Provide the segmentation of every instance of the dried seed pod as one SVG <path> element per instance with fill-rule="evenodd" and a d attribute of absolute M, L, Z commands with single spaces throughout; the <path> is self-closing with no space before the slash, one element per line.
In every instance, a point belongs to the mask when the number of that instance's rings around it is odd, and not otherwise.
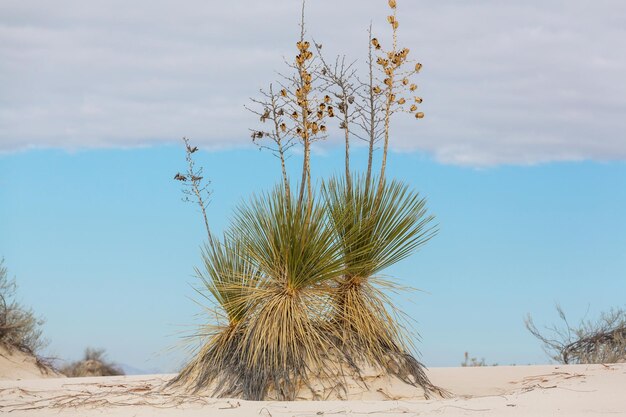
<path fill-rule="evenodd" d="M 419 72 L 421 69 L 422 68 L 422 64 L 420 63 L 416 63 L 415 68 L 415 72 Z"/>
<path fill-rule="evenodd" d="M 280 92 L 280 94 L 282 97 L 286 97 L 287 95 L 287 91 L 286 89 L 282 89 Z"/>
<path fill-rule="evenodd" d="M 402 81 L 402 84 L 406 86 L 407 85 L 409 84 L 409 80 L 408 78 L 404 78 Z"/>
<path fill-rule="evenodd" d="M 406 102 L 405 98 L 401 98 L 398 100 L 398 104 L 402 105 L 406 103 Z"/>
<path fill-rule="evenodd" d="M 393 9 L 395 9 L 397 5 L 396 4 L 396 0 L 389 0 L 388 3 L 389 3 L 389 7 Z"/>
<path fill-rule="evenodd" d="M 325 125 L 321 125 L 320 127 L 320 131 L 325 132 L 326 132 L 327 129 Z"/>
<path fill-rule="evenodd" d="M 285 123 L 282 123 L 280 126 L 281 131 L 284 132 L 285 132 L 287 128 Z"/>
<path fill-rule="evenodd" d="M 324 100 L 324 102 L 328 104 L 329 102 L 330 104 L 331 98 L 329 95 L 325 95 Z"/>
<path fill-rule="evenodd" d="M 410 108 L 410 109 L 411 112 L 415 112 L 417 110 L 417 106 L 416 105 L 412 105 Z"/>
<path fill-rule="evenodd" d="M 415 84 L 411 84 L 410 89 L 410 91 L 415 91 L 417 89 L 417 85 Z"/>
<path fill-rule="evenodd" d="M 380 94 L 382 90 L 381 89 L 379 86 L 375 86 L 373 89 L 373 92 L 376 94 Z"/>
<path fill-rule="evenodd" d="M 424 118 L 424 113 L 422 112 L 418 112 L 415 114 L 415 118 L 420 119 Z"/>
<path fill-rule="evenodd" d="M 416 103 L 421 104 L 423 100 L 422 99 L 421 97 L 415 97 L 414 99 Z"/>

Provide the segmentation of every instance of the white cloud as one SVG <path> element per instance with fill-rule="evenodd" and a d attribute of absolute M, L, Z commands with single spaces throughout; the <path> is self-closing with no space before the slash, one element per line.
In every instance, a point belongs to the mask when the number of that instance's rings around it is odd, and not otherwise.
<path fill-rule="evenodd" d="M 54 1 L 3 0 L 0 6 L 0 152 L 35 147 L 126 147 L 178 141 L 183 134 L 212 147 L 249 145 L 247 130 L 256 120 L 242 108 L 248 97 L 275 78 L 274 70 L 283 70 L 282 57 L 293 53 L 299 12 L 298 2 L 241 0 L 236 2 L 175 1 Z M 425 150 L 444 163 L 483 166 L 506 163 L 525 164 L 564 160 L 626 160 L 626 83 L 622 80 L 626 69 L 626 3 L 620 0 L 577 1 L 573 0 L 475 1 L 444 0 L 436 2 L 400 0 L 401 40 L 425 66 L 419 80 L 426 118 L 421 121 L 397 120 L 392 144 L 397 150 Z M 328 54 L 345 51 L 358 60 L 366 50 L 366 29 L 371 19 L 377 34 L 385 33 L 386 2 L 381 0 L 309 1 L 309 34 L 324 43 Z"/>

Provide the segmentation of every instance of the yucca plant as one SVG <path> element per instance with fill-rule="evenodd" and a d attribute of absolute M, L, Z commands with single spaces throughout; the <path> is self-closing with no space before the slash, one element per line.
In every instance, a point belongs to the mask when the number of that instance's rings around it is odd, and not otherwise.
<path fill-rule="evenodd" d="M 219 396 L 238 395 L 241 390 L 238 376 L 241 366 L 241 353 L 240 349 L 243 325 L 251 309 L 249 293 L 259 282 L 260 276 L 255 266 L 247 256 L 240 241 L 227 234 L 221 242 L 211 236 L 202 253 L 204 272 L 196 268 L 196 273 L 203 285 L 198 291 L 203 296 L 216 305 L 211 311 L 221 318 L 220 323 L 206 325 L 199 333 L 206 339 L 194 358 L 168 385 L 184 385 L 190 387 L 195 391 L 210 389 L 213 395 Z"/>
<path fill-rule="evenodd" d="M 340 245 L 345 268 L 344 274 L 337 279 L 338 284 L 332 298 L 333 320 L 339 332 L 341 349 L 348 360 L 357 370 L 363 365 L 375 365 L 413 385 L 423 387 L 426 393 L 437 390 L 429 381 L 424 372 L 423 367 L 411 354 L 412 346 L 403 326 L 398 320 L 400 313 L 394 309 L 384 290 L 395 291 L 399 287 L 393 282 L 383 279 L 379 275 L 383 270 L 408 256 L 435 235 L 437 229 L 432 225 L 434 217 L 427 214 L 426 201 L 399 181 L 369 181 L 363 176 L 357 176 L 350 187 L 343 178 L 332 178 L 323 185 L 323 191 L 329 216 Z"/>
<path fill-rule="evenodd" d="M 401 182 L 385 178 L 391 115 L 404 110 L 421 120 L 423 113 L 417 111 L 421 97 L 407 98 L 418 87 L 409 80 L 422 66 L 418 63 L 407 71 L 409 50 L 397 45 L 396 0 L 387 0 L 393 14 L 387 18 L 392 27 L 393 43 L 386 49 L 369 33 L 369 84 L 361 84 L 345 58 L 338 58 L 334 66 L 321 55 L 321 45 L 306 40 L 303 2 L 300 39 L 296 44 L 298 52 L 290 66 L 292 74 L 284 77 L 277 91 L 262 92 L 262 98 L 252 100 L 256 106 L 250 110 L 271 126 L 252 129 L 252 140 L 262 148 L 269 149 L 281 160 L 282 185 L 270 192 L 258 195 L 239 208 L 222 242 L 215 241 L 208 225 L 201 185 L 202 176 L 194 168 L 192 154 L 198 150 L 186 141 L 188 172 L 174 177 L 189 187 L 202 210 L 209 241 L 203 254 L 205 270 L 200 274 L 206 295 L 215 301 L 225 319 L 223 324 L 204 329 L 206 340 L 194 359 L 173 382 L 191 386 L 196 390 L 211 388 L 214 395 L 257 400 L 271 399 L 294 400 L 303 388 L 322 385 L 323 390 L 342 390 L 345 371 L 358 376 L 364 367 L 373 366 L 410 384 L 424 388 L 425 394 L 441 392 L 428 381 L 423 366 L 413 355 L 413 345 L 401 318 L 402 314 L 392 307 L 388 294 L 399 289 L 397 284 L 380 276 L 385 269 L 408 256 L 434 236 L 433 217 L 427 214 L 424 200 Z M 322 184 L 322 200 L 317 199 L 313 189 L 310 162 L 312 143 L 326 138 L 328 127 L 335 115 L 339 116 L 346 149 L 345 178 L 334 178 Z M 353 179 L 350 169 L 350 136 L 360 137 L 369 143 L 367 174 Z M 303 164 L 299 189 L 292 193 L 285 163 L 288 150 L 296 143 L 302 144 Z M 373 175 L 374 144 L 385 138 L 379 177 Z M 384 80 L 374 76 L 378 67 Z"/>
<path fill-rule="evenodd" d="M 331 374 L 327 355 L 334 350 L 326 316 L 330 292 L 333 288 L 334 279 L 342 273 L 344 265 L 324 208 L 313 196 L 306 204 L 300 204 L 295 197 L 288 196 L 284 187 L 277 187 L 273 191 L 254 198 L 249 205 L 242 206 L 236 213 L 232 231 L 241 241 L 247 253 L 255 264 L 262 279 L 250 292 L 250 302 L 254 307 L 254 314 L 250 314 L 243 329 L 242 350 L 246 369 L 244 379 L 244 398 L 259 400 L 269 397 L 284 400 L 293 400 L 310 379 L 324 380 L 324 374 Z"/>

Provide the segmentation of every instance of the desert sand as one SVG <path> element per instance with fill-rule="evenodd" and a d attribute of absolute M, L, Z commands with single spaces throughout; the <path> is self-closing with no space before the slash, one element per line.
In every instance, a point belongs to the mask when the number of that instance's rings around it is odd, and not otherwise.
<path fill-rule="evenodd" d="M 561 365 L 431 368 L 428 372 L 432 382 L 450 391 L 452 397 L 426 400 L 415 391 L 394 385 L 394 381 L 369 381 L 370 390 L 357 399 L 345 401 L 306 401 L 284 402 L 274 401 L 254 402 L 235 399 L 218 399 L 200 395 L 182 395 L 161 390 L 162 385 L 174 375 L 72 378 L 43 378 L 34 371 L 13 371 L 12 378 L 6 379 L 8 371 L 16 366 L 3 362 L 0 366 L 0 412 L 9 412 L 14 416 L 54 416 L 81 417 L 105 415 L 119 417 L 144 416 L 216 416 L 241 417 L 248 416 L 281 417 L 302 416 L 411 416 L 426 415 L 449 416 L 571 416 L 626 415 L 626 364 L 594 365 Z M 358 398 L 353 391 L 351 398 Z"/>

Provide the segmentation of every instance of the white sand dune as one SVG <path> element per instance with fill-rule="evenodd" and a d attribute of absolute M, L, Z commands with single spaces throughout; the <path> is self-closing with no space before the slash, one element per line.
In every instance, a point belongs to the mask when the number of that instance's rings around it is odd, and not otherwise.
<path fill-rule="evenodd" d="M 9 350 L 0 344 L 0 380 L 17 380 L 24 379 L 47 378 L 59 378 L 63 376 L 42 365 L 38 365 L 35 357 L 27 354 L 16 349 Z"/>
<path fill-rule="evenodd" d="M 219 399 L 190 395 L 186 396 L 164 391 L 158 388 L 173 375 L 5 380 L 0 381 L 0 412 L 10 412 L 14 416 L 45 416 L 52 415 L 83 417 L 107 415 L 117 417 L 146 416 L 198 417 L 203 416 L 233 417 L 256 416 L 270 417 L 315 416 L 407 416 L 426 415 L 449 416 L 569 416 L 626 415 L 626 364 L 607 365 L 525 366 L 508 366 L 465 368 L 432 368 L 428 372 L 432 382 L 452 392 L 453 398 L 428 400 L 396 397 L 387 393 L 409 392 L 393 386 L 378 385 L 375 391 L 390 398 L 386 400 L 312 401 L 281 402 L 277 401 L 252 402 L 234 399 Z"/>

